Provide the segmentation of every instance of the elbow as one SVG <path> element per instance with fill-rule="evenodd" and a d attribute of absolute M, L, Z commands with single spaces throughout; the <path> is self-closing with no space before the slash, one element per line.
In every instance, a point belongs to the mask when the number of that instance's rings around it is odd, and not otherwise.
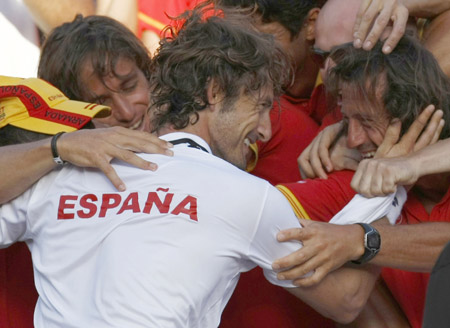
<path fill-rule="evenodd" d="M 343 324 L 348 324 L 352 322 L 356 319 L 363 309 L 366 303 L 367 299 L 358 295 L 352 295 L 354 296 L 349 296 L 342 299 L 338 307 L 331 313 L 329 313 L 329 318 L 338 323 Z"/>

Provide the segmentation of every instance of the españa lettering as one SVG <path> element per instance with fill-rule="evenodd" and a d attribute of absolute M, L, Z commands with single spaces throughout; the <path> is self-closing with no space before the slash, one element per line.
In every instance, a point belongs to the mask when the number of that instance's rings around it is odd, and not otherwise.
<path fill-rule="evenodd" d="M 137 213 L 154 214 L 158 213 L 163 214 L 169 213 L 176 216 L 182 215 L 186 216 L 193 221 L 198 221 L 197 210 L 197 198 L 191 195 L 182 195 L 171 193 L 166 189 L 159 188 L 155 191 L 144 193 L 133 192 L 127 193 L 106 193 L 98 195 L 93 194 L 73 195 L 60 195 L 57 217 L 58 220 L 87 219 L 96 217 L 100 218 L 104 218 L 108 215 L 119 215 L 125 213 Z M 165 195 L 158 191 L 167 192 Z"/>

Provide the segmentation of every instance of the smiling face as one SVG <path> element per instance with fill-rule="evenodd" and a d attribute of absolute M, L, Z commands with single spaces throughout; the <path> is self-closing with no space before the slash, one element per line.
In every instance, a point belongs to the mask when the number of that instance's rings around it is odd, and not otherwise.
<path fill-rule="evenodd" d="M 217 156 L 229 162 L 242 169 L 247 168 L 247 160 L 250 150 L 248 146 L 258 140 L 267 141 L 271 138 L 271 127 L 269 114 L 273 103 L 273 89 L 270 87 L 264 87 L 259 94 L 248 94 L 242 90 L 237 100 L 228 106 L 222 101 L 217 109 L 212 114 L 209 125 L 210 145 L 213 153 Z"/>
<path fill-rule="evenodd" d="M 148 122 L 146 115 L 150 99 L 149 85 L 145 76 L 132 60 L 124 58 L 120 58 L 115 67 L 115 75 L 111 72 L 102 79 L 95 73 L 89 59 L 87 60 L 80 74 L 82 84 L 85 90 L 89 90 L 89 94 L 83 95 L 83 99 L 90 102 L 102 104 L 111 107 L 111 115 L 105 118 L 93 120 L 96 127 L 122 126 L 127 128 L 143 130 L 148 130 Z"/>
<path fill-rule="evenodd" d="M 358 150 L 361 154 L 363 159 L 373 157 L 378 147 L 383 141 L 390 120 L 386 109 L 382 106 L 380 102 L 373 103 L 367 100 L 363 95 L 359 94 L 350 86 L 344 86 L 341 90 L 341 109 L 347 128 L 347 147 Z"/>

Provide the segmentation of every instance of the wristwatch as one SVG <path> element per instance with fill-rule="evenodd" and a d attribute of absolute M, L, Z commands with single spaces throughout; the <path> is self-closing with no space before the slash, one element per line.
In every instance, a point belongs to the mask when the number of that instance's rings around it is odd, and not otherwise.
<path fill-rule="evenodd" d="M 351 262 L 358 264 L 363 264 L 369 261 L 374 258 L 377 253 L 379 252 L 381 244 L 381 237 L 379 233 L 375 228 L 368 224 L 364 223 L 357 223 L 363 228 L 365 232 L 364 239 L 364 246 L 365 250 L 363 255 L 359 259 Z"/>

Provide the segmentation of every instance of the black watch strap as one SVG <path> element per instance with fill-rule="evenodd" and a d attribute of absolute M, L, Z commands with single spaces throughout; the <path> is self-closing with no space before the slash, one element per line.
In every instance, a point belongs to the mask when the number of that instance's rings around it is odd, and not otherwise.
<path fill-rule="evenodd" d="M 379 251 L 381 246 L 381 237 L 378 231 L 374 227 L 369 224 L 363 223 L 357 223 L 363 228 L 365 233 L 364 236 L 364 246 L 365 250 L 363 255 L 359 259 L 351 262 L 358 264 L 362 264 L 366 263 L 375 257 Z"/>

